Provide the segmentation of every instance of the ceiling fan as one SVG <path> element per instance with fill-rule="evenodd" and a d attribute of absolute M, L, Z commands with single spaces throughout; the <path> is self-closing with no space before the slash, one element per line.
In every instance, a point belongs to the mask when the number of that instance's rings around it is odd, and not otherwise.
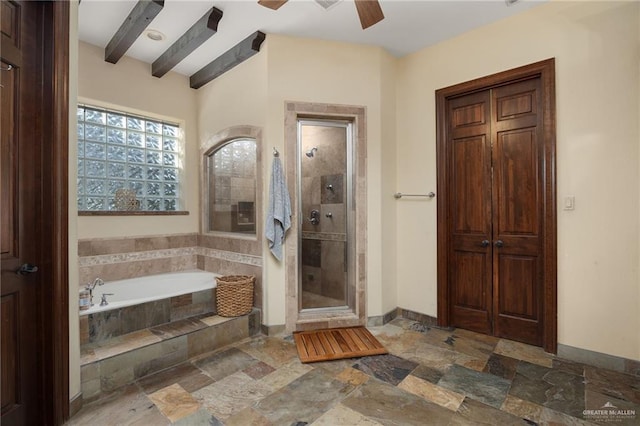
<path fill-rule="evenodd" d="M 380 6 L 378 0 L 354 0 L 363 30 L 379 22 L 384 19 L 384 15 Z M 289 0 L 258 0 L 258 4 L 276 11 Z M 333 4 L 340 0 L 314 0 L 325 8 Z"/>

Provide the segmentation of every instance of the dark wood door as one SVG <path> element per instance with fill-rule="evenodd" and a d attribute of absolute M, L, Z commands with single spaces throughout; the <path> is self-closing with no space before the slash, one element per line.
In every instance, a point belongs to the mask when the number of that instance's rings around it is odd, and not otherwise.
<path fill-rule="evenodd" d="M 454 99 L 449 102 L 448 113 L 450 130 L 449 151 L 449 183 L 452 189 L 448 204 L 450 248 L 451 252 L 449 260 L 450 310 L 453 325 L 459 327 L 487 334 L 492 334 L 492 202 L 492 184 L 491 171 L 492 151 L 490 90 Z"/>
<path fill-rule="evenodd" d="M 446 99 L 445 115 L 446 137 L 443 144 L 446 175 L 445 205 L 441 211 L 446 213 L 446 274 L 447 304 L 449 325 L 541 346 L 544 335 L 544 247 L 542 243 L 545 185 L 545 147 L 541 77 L 533 77 Z"/>
<path fill-rule="evenodd" d="M 542 342 L 542 309 L 543 292 L 541 267 L 542 249 L 540 236 L 541 196 L 543 192 L 543 148 L 540 94 L 540 78 L 492 89 L 492 134 L 493 140 L 492 159 L 493 175 L 492 194 L 493 230 L 492 234 L 493 280 L 493 326 L 495 335 L 540 346 Z"/>
<path fill-rule="evenodd" d="M 35 268 L 42 268 L 46 262 L 38 243 L 42 234 L 42 201 L 43 195 L 41 114 L 38 108 L 42 94 L 42 60 L 35 52 L 41 51 L 38 38 L 41 33 L 41 16 L 35 3 L 3 1 L 1 5 L 1 25 L 2 39 L 0 81 L 1 111 L 1 146 L 0 150 L 1 168 L 1 346 L 1 415 L 2 425 L 44 424 L 41 415 L 44 409 L 42 402 L 42 352 L 44 339 L 40 306 L 43 274 Z M 16 273 L 25 264 L 23 274 Z"/>

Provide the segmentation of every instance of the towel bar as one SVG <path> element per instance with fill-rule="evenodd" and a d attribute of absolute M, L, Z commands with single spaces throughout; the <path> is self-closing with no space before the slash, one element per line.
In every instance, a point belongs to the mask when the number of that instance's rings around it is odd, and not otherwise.
<path fill-rule="evenodd" d="M 403 197 L 427 197 L 431 199 L 435 197 L 436 194 L 434 192 L 430 192 L 427 194 L 406 194 L 398 192 L 394 194 L 394 198 L 399 199 Z"/>

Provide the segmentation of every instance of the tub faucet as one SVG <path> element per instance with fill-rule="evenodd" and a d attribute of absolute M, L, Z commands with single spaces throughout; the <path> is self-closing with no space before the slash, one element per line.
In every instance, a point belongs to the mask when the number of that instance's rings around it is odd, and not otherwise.
<path fill-rule="evenodd" d="M 101 301 L 100 306 L 106 306 L 108 305 L 107 296 L 115 295 L 112 293 L 104 293 L 103 292 Z"/>
<path fill-rule="evenodd" d="M 104 285 L 104 281 L 100 278 L 96 278 L 92 283 L 88 283 L 85 287 L 85 289 L 89 291 L 90 295 L 91 306 L 93 306 L 93 300 L 92 302 L 93 293 L 92 295 L 93 290 L 96 286 L 100 286 Z"/>

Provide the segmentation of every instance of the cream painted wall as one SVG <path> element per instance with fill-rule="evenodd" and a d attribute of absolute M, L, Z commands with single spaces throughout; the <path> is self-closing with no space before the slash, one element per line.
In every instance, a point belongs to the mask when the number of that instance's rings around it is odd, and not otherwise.
<path fill-rule="evenodd" d="M 78 75 L 78 97 L 83 101 L 97 104 L 179 121 L 184 123 L 185 139 L 184 175 L 181 189 L 185 195 L 183 209 L 189 211 L 189 215 L 179 216 L 84 216 L 78 217 L 78 239 L 185 233 L 198 232 L 199 208 L 198 136 L 197 117 L 196 90 L 190 89 L 188 77 L 170 71 L 162 78 L 152 77 L 150 70 L 150 65 L 125 56 L 115 65 L 104 61 L 104 50 L 80 41 L 79 46 Z"/>
<path fill-rule="evenodd" d="M 396 229 L 398 205 L 392 195 L 402 189 L 397 187 L 397 179 L 398 167 L 396 149 L 397 115 L 396 89 L 397 77 L 397 59 L 381 50 L 381 75 L 380 100 L 381 116 L 380 120 L 381 130 L 381 187 L 381 232 L 382 236 L 381 255 L 381 264 L 382 270 L 380 294 L 369 294 L 369 301 L 376 297 L 380 297 L 380 310 L 375 315 L 368 311 L 368 316 L 384 314 L 398 307 L 397 294 L 398 296 L 397 265 L 398 250 Z"/>
<path fill-rule="evenodd" d="M 197 95 L 198 133 L 199 146 L 205 144 L 212 136 L 220 131 L 233 126 L 248 125 L 264 127 L 266 119 L 267 78 L 265 42 L 262 46 L 261 52 L 220 76 L 196 91 Z"/>
<path fill-rule="evenodd" d="M 273 145 L 284 152 L 284 101 L 313 102 L 365 106 L 367 125 L 367 219 L 368 223 L 367 244 L 367 316 L 381 315 L 383 311 L 382 291 L 383 257 L 382 243 L 383 239 L 382 216 L 384 202 L 383 197 L 381 190 L 383 173 L 382 151 L 383 119 L 394 115 L 388 108 L 383 112 L 381 108 L 382 72 L 383 62 L 387 62 L 385 77 L 392 75 L 389 56 L 378 48 L 317 40 L 295 38 L 269 34 L 267 55 L 268 81 L 267 123 L 265 129 L 265 143 L 270 150 Z M 266 325 L 285 324 L 285 270 L 272 256 L 265 256 L 265 286 L 268 290 L 266 301 Z M 384 259 L 384 265 L 393 265 L 395 258 Z M 267 167 L 265 171 L 265 194 L 269 180 Z"/>
<path fill-rule="evenodd" d="M 78 395 L 81 390 L 80 365 L 80 345 L 78 312 L 79 308 L 78 287 L 79 283 L 78 268 L 77 223 L 76 210 L 77 212 L 77 200 L 75 195 L 77 191 L 77 167 L 75 159 L 77 158 L 77 124 L 75 114 L 69 114 L 69 148 L 68 152 L 69 160 L 68 180 L 69 202 L 68 242 L 69 248 L 68 258 L 69 282 L 69 396 L 70 400 Z M 78 2 L 70 2 L 69 65 L 69 97 L 70 111 L 74 111 L 76 106 L 78 71 Z"/>
<path fill-rule="evenodd" d="M 640 85 L 638 77 L 640 4 L 636 2 L 549 2 L 522 14 L 472 31 L 401 59 L 398 71 L 398 185 L 405 191 L 434 190 L 436 183 L 434 90 L 551 57 L 556 57 L 557 144 L 558 234 L 558 337 L 561 344 L 640 360 L 640 335 L 632 324 L 639 324 L 640 313 L 639 240 L 640 163 L 639 142 Z M 398 238 L 398 304 L 402 307 L 432 315 L 436 315 L 436 203 L 399 203 L 397 220 Z M 575 195 L 575 211 L 561 211 L 562 197 Z"/>

